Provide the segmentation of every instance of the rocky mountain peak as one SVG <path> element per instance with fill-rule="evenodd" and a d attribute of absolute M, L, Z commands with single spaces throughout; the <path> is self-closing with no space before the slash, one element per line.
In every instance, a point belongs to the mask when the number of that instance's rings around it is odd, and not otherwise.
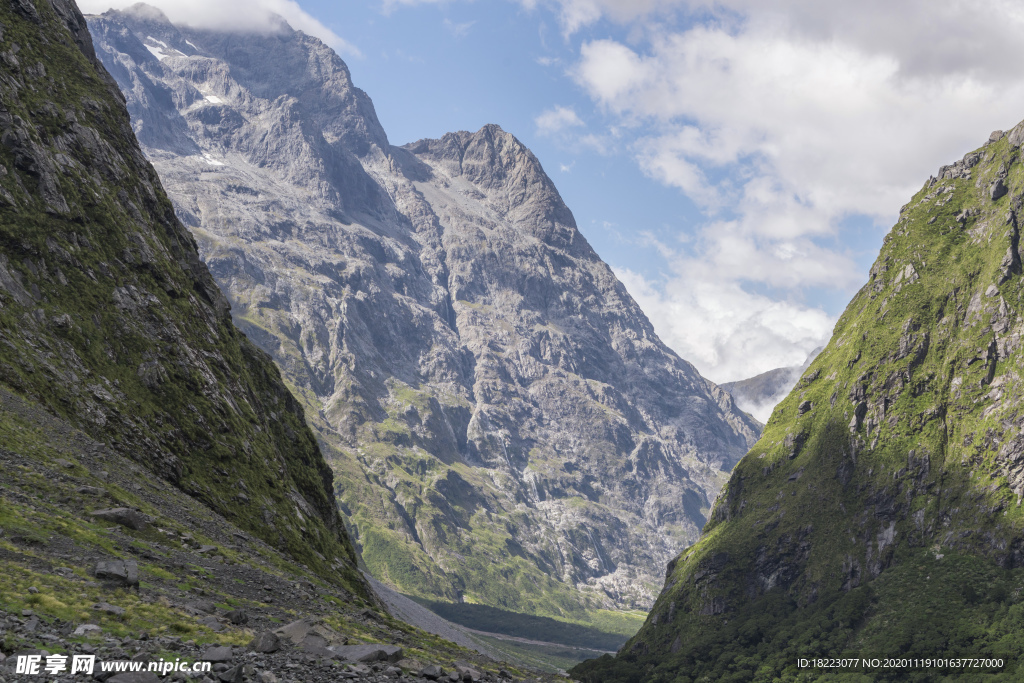
<path fill-rule="evenodd" d="M 175 27 L 199 53 L 135 58 L 147 36 L 110 12 L 89 22 L 100 51 L 126 94 L 134 125 L 180 214 L 193 230 L 212 272 L 231 299 L 236 322 L 273 357 L 299 394 L 336 471 L 338 495 L 368 568 L 408 594 L 451 601 L 478 601 L 505 609 L 584 619 L 589 608 L 648 605 L 658 578 L 652 571 L 695 538 L 728 471 L 755 440 L 761 426 L 738 410 L 727 395 L 664 345 L 613 272 L 592 250 L 537 158 L 511 134 L 494 125 L 398 147 L 389 146 L 366 95 L 351 85 L 343 62 L 320 42 L 300 34 L 243 36 Z M 149 145 L 146 129 L 177 130 L 176 146 Z"/>
<path fill-rule="evenodd" d="M 447 134 L 438 140 L 421 140 L 404 147 L 428 164 L 448 182 L 456 178 L 466 179 L 486 195 L 488 205 L 502 217 L 517 225 L 533 226 L 533 236 L 553 245 L 569 248 L 576 244 L 590 254 L 589 246 L 576 228 L 574 217 L 534 154 L 515 137 L 494 124 L 488 124 L 475 133 L 463 131 Z"/>

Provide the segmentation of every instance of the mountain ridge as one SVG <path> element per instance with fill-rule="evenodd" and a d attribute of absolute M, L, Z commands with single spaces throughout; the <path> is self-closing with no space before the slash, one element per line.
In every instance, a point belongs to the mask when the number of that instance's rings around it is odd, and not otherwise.
<path fill-rule="evenodd" d="M 337 493 L 367 565 L 377 577 L 421 598 L 487 601 L 494 607 L 581 619 L 588 608 L 647 605 L 656 578 L 647 571 L 696 537 L 727 470 L 754 441 L 760 425 L 736 409 L 730 397 L 657 340 L 649 322 L 585 239 L 537 159 L 516 139 L 496 126 L 391 147 L 363 93 L 354 87 L 343 62 L 319 41 L 297 32 L 245 38 L 154 23 L 119 11 L 89 19 L 101 56 L 125 92 L 137 132 L 217 280 L 230 296 L 236 323 L 273 356 L 302 402 L 338 477 Z M 285 55 L 270 75 L 234 67 L 269 52 Z M 292 91 L 317 82 L 331 93 L 313 96 Z"/>
<path fill-rule="evenodd" d="M 862 657 L 937 658 L 980 657 L 1001 662 L 974 672 L 977 680 L 1017 680 L 1024 643 L 1019 635 L 1024 581 L 1020 410 L 1024 288 L 1018 220 L 1024 205 L 1024 174 L 1020 162 L 1024 122 L 1006 134 L 997 130 L 983 147 L 940 169 L 901 211 L 868 277 L 837 323 L 832 339 L 773 413 L 760 440 L 737 465 L 698 542 L 668 565 L 663 591 L 643 628 L 616 656 L 581 664 L 573 673 L 585 681 L 647 680 L 799 680 L 813 676 L 932 681 L 965 674 L 947 659 L 932 667 L 917 662 L 896 670 L 866 665 Z M 828 671 L 813 662 L 801 670 L 798 658 L 857 657 L 855 664 Z"/>

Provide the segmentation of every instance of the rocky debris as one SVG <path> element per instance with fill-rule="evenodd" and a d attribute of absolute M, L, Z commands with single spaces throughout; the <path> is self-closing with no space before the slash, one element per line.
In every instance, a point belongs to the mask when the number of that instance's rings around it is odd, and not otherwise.
<path fill-rule="evenodd" d="M 12 673 L 18 655 L 48 655 L 55 651 L 80 654 L 94 654 L 99 662 L 115 660 L 153 661 L 153 651 L 172 650 L 175 657 L 188 658 L 212 663 L 211 672 L 192 680 L 210 680 L 222 683 L 278 683 L 282 681 L 301 681 L 305 683 L 335 683 L 339 680 L 365 681 L 377 683 L 442 681 L 446 683 L 518 683 L 509 672 L 502 670 L 498 675 L 484 670 L 474 662 L 459 660 L 451 667 L 443 668 L 437 665 L 422 666 L 410 660 L 393 658 L 402 654 L 400 646 L 371 644 L 347 647 L 346 653 L 361 657 L 345 657 L 330 651 L 314 655 L 298 647 L 286 647 L 270 653 L 252 649 L 237 649 L 230 646 L 198 646 L 191 642 L 181 642 L 180 638 L 162 636 L 151 639 L 144 634 L 118 639 L 93 637 L 89 642 L 67 642 L 60 634 L 61 624 L 56 622 L 41 626 L 35 636 L 53 644 L 44 649 L 23 647 L 6 656 L 0 652 L 0 680 Z M 140 683 L 153 681 L 151 672 L 130 673 L 125 673 L 106 679 Z M 0 630 L 13 627 L 10 615 L 0 609 Z M 183 680 L 173 674 L 157 680 Z M 386 655 L 375 659 L 368 656 L 371 651 Z M 15 623 L 12 631 L 20 633 L 22 628 Z"/>
<path fill-rule="evenodd" d="M 139 583 L 138 566 L 136 561 L 132 560 L 109 560 L 100 562 L 95 566 L 94 574 L 97 579 L 122 585 L 128 587 L 138 587 Z"/>
<path fill-rule="evenodd" d="M 138 511 L 123 507 L 94 511 L 88 514 L 91 516 L 101 520 L 118 524 L 139 531 L 144 530 L 148 525 L 144 517 Z"/>

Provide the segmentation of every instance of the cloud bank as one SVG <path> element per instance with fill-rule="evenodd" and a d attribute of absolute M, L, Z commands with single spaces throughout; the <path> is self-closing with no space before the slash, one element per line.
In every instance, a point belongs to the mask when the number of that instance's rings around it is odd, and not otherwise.
<path fill-rule="evenodd" d="M 776 367 L 797 363 L 830 335 L 837 311 L 827 313 L 811 305 L 820 289 L 850 293 L 864 278 L 854 239 L 842 229 L 852 217 L 879 226 L 875 245 L 900 208 L 936 168 L 983 144 L 991 130 L 1010 127 L 1024 117 L 1024 74 L 1014 67 L 1024 59 L 1024 8 L 1009 2 L 984 3 L 968 0 L 824 3 L 807 0 L 726 0 L 714 4 L 679 0 L 561 0 L 553 2 L 567 32 L 605 20 L 630 24 L 629 41 L 604 38 L 582 41 L 571 75 L 618 130 L 630 130 L 633 159 L 648 176 L 687 195 L 705 215 L 702 224 L 664 252 L 671 272 L 657 283 L 629 270 L 619 273 L 667 343 L 717 381 L 737 380 Z"/>
<path fill-rule="evenodd" d="M 282 17 L 294 28 L 319 38 L 344 56 L 357 58 L 362 56 L 356 46 L 339 36 L 301 8 L 295 0 L 147 0 L 147 4 L 160 8 L 172 23 L 198 28 L 244 32 L 269 32 L 274 30 L 274 14 Z M 110 9 L 123 9 L 136 4 L 138 0 L 77 0 L 81 11 L 86 14 L 101 14 Z"/>

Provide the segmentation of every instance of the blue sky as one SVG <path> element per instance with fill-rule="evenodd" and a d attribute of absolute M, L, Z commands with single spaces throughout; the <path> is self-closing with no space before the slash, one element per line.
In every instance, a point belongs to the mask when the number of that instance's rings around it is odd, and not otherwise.
<path fill-rule="evenodd" d="M 495 122 L 530 146 L 553 178 L 587 239 L 623 280 L 669 345 L 719 383 L 802 362 L 808 352 L 826 340 L 839 313 L 862 282 L 900 208 L 936 169 L 982 144 L 993 129 L 1008 128 L 1024 117 L 1024 77 L 1016 67 L 1024 57 L 1024 12 L 1008 0 L 864 0 L 859 3 L 826 3 L 810 0 L 390 0 L 155 0 L 174 21 L 243 30 L 259 23 L 258 7 L 283 15 L 292 25 L 327 40 L 347 60 L 356 84 L 370 95 L 393 145 Z M 103 11 L 113 0 L 82 0 L 84 11 Z"/>

